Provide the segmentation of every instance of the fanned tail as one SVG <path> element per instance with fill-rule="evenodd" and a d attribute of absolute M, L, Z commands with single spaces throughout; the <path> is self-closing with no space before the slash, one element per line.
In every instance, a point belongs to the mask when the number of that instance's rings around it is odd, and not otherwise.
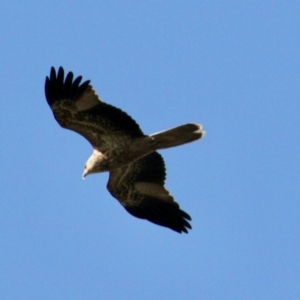
<path fill-rule="evenodd" d="M 202 125 L 198 124 L 197 124 L 192 123 L 183 125 L 164 131 L 150 135 L 158 145 L 157 149 L 163 149 L 177 146 L 195 141 L 199 139 L 205 135 L 205 131 L 202 130 Z"/>

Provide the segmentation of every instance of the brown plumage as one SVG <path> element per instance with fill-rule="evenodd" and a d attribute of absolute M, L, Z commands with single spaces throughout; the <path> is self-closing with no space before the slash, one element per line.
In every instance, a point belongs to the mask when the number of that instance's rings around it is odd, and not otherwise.
<path fill-rule="evenodd" d="M 108 190 L 123 206 L 129 213 L 136 217 L 148 220 L 156 224 L 167 227 L 180 233 L 192 228 L 187 220 L 191 220 L 190 216 L 179 208 L 178 204 L 164 187 L 165 175 L 165 166 L 161 155 L 156 150 L 177 146 L 200 139 L 205 134 L 200 124 L 188 124 L 158 133 L 150 135 L 144 135 L 139 126 L 129 115 L 119 109 L 101 101 L 87 80 L 81 84 L 82 77 L 80 76 L 73 80 L 73 73 L 69 72 L 65 78 L 63 67 L 59 68 L 58 73 L 52 66 L 50 77 L 46 77 L 45 88 L 46 99 L 58 123 L 64 128 L 72 130 L 82 135 L 89 141 L 93 148 L 93 152 L 85 165 L 83 177 L 89 174 L 107 171 L 109 172 Z"/>

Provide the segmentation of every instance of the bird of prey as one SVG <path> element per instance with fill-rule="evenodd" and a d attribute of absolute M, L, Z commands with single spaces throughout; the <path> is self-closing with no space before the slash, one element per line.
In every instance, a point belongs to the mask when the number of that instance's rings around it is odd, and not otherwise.
<path fill-rule="evenodd" d="M 161 132 L 149 135 L 144 134 L 137 123 L 127 114 L 121 110 L 100 100 L 90 84 L 89 80 L 81 83 L 82 76 L 75 78 L 72 72 L 64 76 L 64 70 L 61 66 L 57 72 L 52 66 L 50 76 L 45 79 L 45 93 L 46 99 L 53 113 L 54 117 L 61 127 L 77 132 L 88 140 L 93 148 L 93 153 L 86 163 L 83 172 L 83 178 L 89 174 L 109 171 L 109 177 L 107 188 L 113 197 L 117 199 L 124 208 L 132 215 L 138 218 L 145 219 L 156 224 L 167 227 L 179 233 L 186 232 L 192 228 L 188 221 L 192 218 L 180 208 L 178 204 L 164 187 L 164 183 L 166 175 L 165 166 L 162 156 L 156 150 L 177 146 L 200 139 L 205 133 L 200 125 L 191 123 Z"/>

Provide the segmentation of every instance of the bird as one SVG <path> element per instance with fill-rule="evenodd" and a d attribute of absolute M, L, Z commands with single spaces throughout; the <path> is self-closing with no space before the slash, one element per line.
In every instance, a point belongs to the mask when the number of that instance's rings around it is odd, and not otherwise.
<path fill-rule="evenodd" d="M 164 160 L 157 150 L 164 149 L 192 142 L 198 140 L 204 136 L 205 132 L 200 124 L 190 123 L 167 130 L 149 135 L 144 134 L 135 120 L 122 110 L 102 101 L 93 88 L 89 80 L 82 82 L 82 76 L 74 77 L 73 72 L 68 72 L 66 76 L 63 68 L 59 67 L 57 71 L 51 66 L 50 74 L 45 81 L 45 96 L 56 120 L 61 127 L 76 132 L 82 136 L 91 144 L 93 151 L 85 164 L 83 172 L 83 178 L 90 174 L 105 172 L 109 172 L 107 188 L 110 193 L 125 209 L 129 213 L 135 217 L 148 220 L 153 223 L 170 229 L 179 233 L 186 233 L 192 228 L 190 223 L 191 219 L 189 214 L 183 211 L 165 187 L 166 171 Z"/>

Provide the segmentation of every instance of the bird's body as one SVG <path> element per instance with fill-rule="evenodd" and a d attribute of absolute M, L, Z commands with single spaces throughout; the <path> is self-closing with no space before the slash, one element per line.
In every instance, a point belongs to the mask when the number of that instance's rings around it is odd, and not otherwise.
<path fill-rule="evenodd" d="M 165 166 L 161 156 L 156 150 L 172 147 L 200 139 L 204 134 L 201 125 L 193 124 L 187 124 L 162 132 L 146 136 L 141 130 L 139 126 L 131 117 L 121 110 L 101 101 L 87 81 L 80 85 L 81 76 L 73 80 L 73 73 L 69 72 L 65 79 L 63 69 L 59 68 L 57 75 L 53 67 L 49 77 L 46 78 L 45 91 L 47 101 L 53 112 L 55 119 L 64 128 L 72 130 L 82 135 L 89 141 L 93 148 L 93 152 L 85 165 L 83 176 L 93 173 L 108 171 L 110 175 L 107 187 L 109 191 L 124 207 L 130 213 L 139 218 L 147 219 L 156 224 L 168 227 L 178 232 L 187 232 L 187 228 L 192 228 L 187 220 L 191 219 L 189 215 L 182 211 L 164 186 L 165 174 Z"/>

